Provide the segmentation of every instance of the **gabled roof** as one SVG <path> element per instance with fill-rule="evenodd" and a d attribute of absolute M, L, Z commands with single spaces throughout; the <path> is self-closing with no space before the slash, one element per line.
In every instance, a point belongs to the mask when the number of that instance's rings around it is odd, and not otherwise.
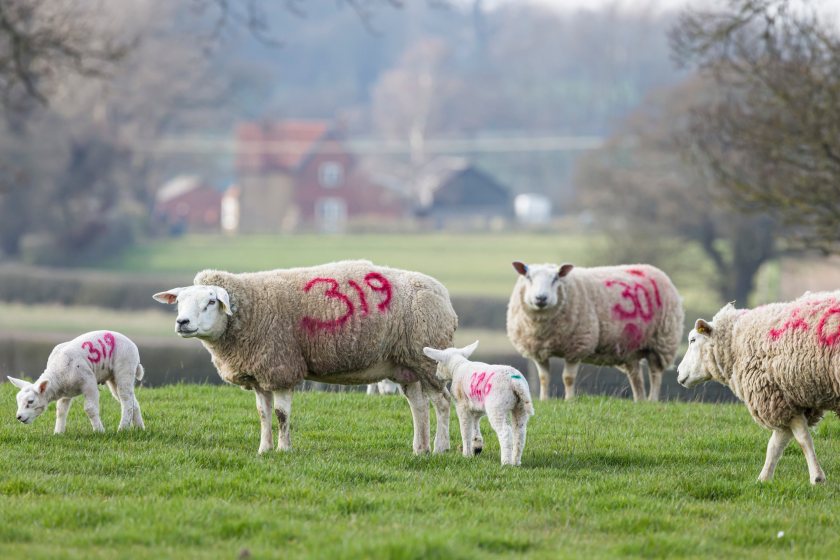
<path fill-rule="evenodd" d="M 280 122 L 244 123 L 237 126 L 236 133 L 237 167 L 243 171 L 292 171 L 298 169 L 305 159 L 328 134 L 332 130 L 328 121 L 312 120 L 285 120 Z"/>
<path fill-rule="evenodd" d="M 164 203 L 181 196 L 204 185 L 201 180 L 197 175 L 179 175 L 165 183 L 156 193 L 155 198 L 158 203 Z"/>

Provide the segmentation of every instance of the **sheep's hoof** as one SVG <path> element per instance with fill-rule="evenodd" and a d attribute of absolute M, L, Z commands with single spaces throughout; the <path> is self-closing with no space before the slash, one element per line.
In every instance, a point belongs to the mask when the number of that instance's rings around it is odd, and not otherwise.
<path fill-rule="evenodd" d="M 826 481 L 825 475 L 823 474 L 818 476 L 811 481 L 811 484 L 814 485 L 825 483 Z"/>
<path fill-rule="evenodd" d="M 475 447 L 473 450 L 473 454 L 476 456 L 480 455 L 482 453 L 483 447 Z"/>

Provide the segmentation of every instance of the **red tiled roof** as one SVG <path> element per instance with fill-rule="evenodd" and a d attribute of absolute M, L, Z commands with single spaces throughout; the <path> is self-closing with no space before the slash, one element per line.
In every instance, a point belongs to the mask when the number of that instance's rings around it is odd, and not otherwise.
<path fill-rule="evenodd" d="M 237 126 L 236 133 L 237 167 L 242 171 L 254 172 L 271 170 L 288 171 L 296 169 L 311 152 L 319 141 L 330 131 L 330 124 L 326 121 L 287 120 L 273 123 L 243 123 Z"/>

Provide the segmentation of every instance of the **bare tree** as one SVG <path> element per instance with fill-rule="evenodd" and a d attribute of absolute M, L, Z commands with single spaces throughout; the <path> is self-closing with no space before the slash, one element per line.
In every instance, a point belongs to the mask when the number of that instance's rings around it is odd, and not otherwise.
<path fill-rule="evenodd" d="M 693 159 L 712 172 L 727 200 L 742 211 L 769 212 L 791 227 L 785 233 L 798 243 L 832 252 L 840 251 L 840 79 L 840 30 L 823 22 L 814 5 L 786 0 L 730 0 L 725 9 L 714 11 L 687 10 L 670 34 L 674 52 L 681 63 L 699 69 L 715 83 L 720 93 L 705 100 L 691 110 L 688 143 Z"/>

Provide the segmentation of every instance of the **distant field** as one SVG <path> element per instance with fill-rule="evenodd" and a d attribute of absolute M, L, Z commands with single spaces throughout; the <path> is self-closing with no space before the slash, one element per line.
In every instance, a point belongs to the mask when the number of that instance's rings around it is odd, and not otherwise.
<path fill-rule="evenodd" d="M 51 436 L 55 405 L 30 427 L 14 421 L 14 388 L 4 383 L 0 387 L 0 547 L 1 558 L 334 558 L 455 559 L 516 558 L 832 558 L 840 548 L 840 422 L 832 415 L 817 428 L 814 442 L 829 482 L 811 488 L 801 450 L 792 444 L 781 460 L 774 483 L 756 484 L 768 433 L 755 425 L 741 405 L 637 404 L 621 399 L 583 397 L 572 405 L 561 401 L 537 402 L 521 468 L 500 467 L 497 439 L 484 421 L 485 452 L 469 460 L 453 451 L 443 456 L 414 457 L 411 453 L 411 418 L 405 399 L 342 393 L 300 393 L 293 404 L 293 452 L 257 457 L 258 421 L 252 395 L 232 387 L 178 386 L 137 391 L 148 428 L 145 432 L 115 433 L 119 405 L 105 392 L 101 401 L 106 434 L 92 434 L 80 403 L 74 404 L 64 436 Z M 459 439 L 454 413 L 449 439 L 455 448 Z"/>
<path fill-rule="evenodd" d="M 326 235 L 250 236 L 188 236 L 177 239 L 152 242 L 131 249 L 119 258 L 103 263 L 104 268 L 143 274 L 166 273 L 193 273 L 204 268 L 218 268 L 237 272 L 318 264 L 343 259 L 369 259 L 379 264 L 416 270 L 432 275 L 442 281 L 453 294 L 509 297 L 516 276 L 510 263 L 515 260 L 526 262 L 571 262 L 582 266 L 605 265 L 607 240 L 594 234 L 521 233 L 441 234 L 358 234 L 339 236 Z M 679 261 L 668 270 L 684 297 L 688 308 L 716 310 L 719 306 L 713 290 L 713 273 L 709 261 L 696 246 L 687 244 Z"/>

